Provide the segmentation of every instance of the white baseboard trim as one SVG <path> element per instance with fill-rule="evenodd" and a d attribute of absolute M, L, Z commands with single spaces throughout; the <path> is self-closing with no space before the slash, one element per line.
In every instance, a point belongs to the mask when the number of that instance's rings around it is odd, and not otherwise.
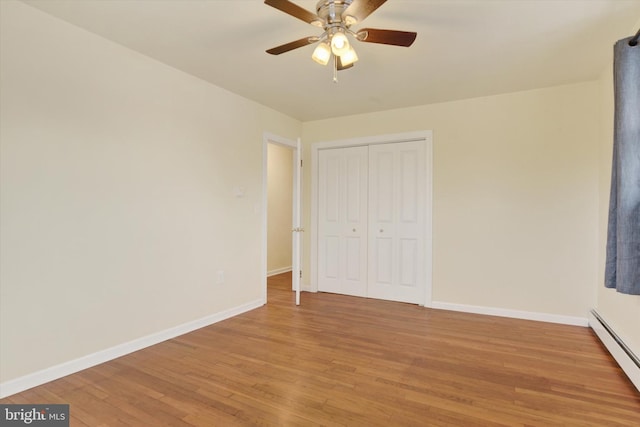
<path fill-rule="evenodd" d="M 289 267 L 285 267 L 268 271 L 267 273 L 267 277 L 269 277 L 280 274 L 292 271 L 292 267 L 290 265 Z"/>
<path fill-rule="evenodd" d="M 60 378 L 145 348 L 210 325 L 252 310 L 264 305 L 263 300 L 256 300 L 236 307 L 192 321 L 155 333 L 91 354 L 5 382 L 0 384 L 0 399 Z"/>
<path fill-rule="evenodd" d="M 588 318 L 534 312 L 488 307 L 434 301 L 431 308 L 471 313 L 487 315 L 545 322 L 587 327 L 588 325 Z"/>
<path fill-rule="evenodd" d="M 596 310 L 591 310 L 589 314 L 589 325 L 618 364 L 638 390 L 640 391 L 640 358 L 631 351 L 620 337 L 616 333 L 613 329 Z"/>

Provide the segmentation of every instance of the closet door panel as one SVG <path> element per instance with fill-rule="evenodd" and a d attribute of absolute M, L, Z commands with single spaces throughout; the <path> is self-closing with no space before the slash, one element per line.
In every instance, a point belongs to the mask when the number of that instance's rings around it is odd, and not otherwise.
<path fill-rule="evenodd" d="M 400 275 L 399 284 L 403 286 L 417 286 L 417 276 L 418 254 L 417 239 L 400 239 L 400 247 L 399 262 L 400 260 L 399 271 Z"/>
<path fill-rule="evenodd" d="M 374 150 L 374 159 L 370 165 L 371 169 L 375 172 L 369 174 L 371 188 L 373 193 L 369 203 L 370 209 L 369 213 L 371 220 L 377 223 L 383 223 L 390 224 L 394 221 L 393 214 L 394 167 L 394 156 L 392 152 L 387 152 L 378 150 Z M 381 146 L 375 146 L 376 149 Z"/>
<path fill-rule="evenodd" d="M 332 279 L 339 279 L 339 236 L 331 235 L 327 235 L 326 238 L 324 256 L 325 254 L 324 270 L 327 278 Z"/>
<path fill-rule="evenodd" d="M 367 183 L 368 151 L 366 147 L 354 147 L 350 148 L 324 150 L 319 152 L 319 196 L 318 247 L 318 290 L 360 296 L 366 296 L 367 272 Z M 327 209 L 323 208 L 323 203 L 327 204 Z"/>
<path fill-rule="evenodd" d="M 340 171 L 340 157 L 333 155 L 326 155 L 322 154 L 319 158 L 319 167 L 322 172 L 319 176 L 319 217 L 322 221 L 319 225 L 322 235 L 318 242 L 318 266 L 320 275 L 319 286 L 321 284 L 324 291 L 331 292 L 339 292 L 340 248 L 340 186 L 341 182 Z"/>
<path fill-rule="evenodd" d="M 400 215 L 399 219 L 401 223 L 416 223 L 418 220 L 418 208 L 419 196 L 418 192 L 419 164 L 419 160 L 414 151 L 402 151 L 400 154 L 400 169 L 399 173 L 400 179 Z"/>
<path fill-rule="evenodd" d="M 424 215 L 425 193 L 421 185 L 424 181 L 424 145 L 420 141 L 370 146 L 369 179 L 370 186 L 369 197 L 369 235 L 370 243 L 368 293 L 369 297 L 405 302 L 420 303 L 423 299 L 423 265 L 422 258 L 424 254 Z"/>

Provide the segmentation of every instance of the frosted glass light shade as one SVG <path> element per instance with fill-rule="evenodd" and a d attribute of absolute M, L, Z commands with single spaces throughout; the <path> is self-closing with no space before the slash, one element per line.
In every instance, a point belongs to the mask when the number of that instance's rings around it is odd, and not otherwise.
<path fill-rule="evenodd" d="M 336 32 L 331 39 L 331 49 L 334 54 L 338 56 L 341 56 L 349 50 L 350 46 L 349 42 L 346 36 L 343 32 Z"/>
<path fill-rule="evenodd" d="M 314 51 L 312 55 L 312 59 L 316 62 L 322 65 L 327 65 L 331 56 L 331 50 L 328 44 L 323 42 L 318 45 Z"/>
<path fill-rule="evenodd" d="M 342 66 L 347 66 L 352 64 L 358 61 L 358 57 L 353 47 L 350 47 L 348 51 L 342 55 L 340 57 Z"/>

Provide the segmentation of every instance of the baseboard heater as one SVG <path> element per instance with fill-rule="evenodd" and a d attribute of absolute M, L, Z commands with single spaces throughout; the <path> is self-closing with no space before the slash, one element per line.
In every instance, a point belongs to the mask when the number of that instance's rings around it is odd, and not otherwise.
<path fill-rule="evenodd" d="M 610 353 L 634 385 L 640 392 L 640 358 L 635 354 L 603 319 L 595 310 L 591 310 L 589 314 L 589 325 L 594 331 Z"/>

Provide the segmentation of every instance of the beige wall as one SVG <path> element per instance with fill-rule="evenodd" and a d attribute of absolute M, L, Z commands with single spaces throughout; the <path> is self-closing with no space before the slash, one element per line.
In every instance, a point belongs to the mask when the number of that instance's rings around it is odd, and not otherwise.
<path fill-rule="evenodd" d="M 606 69 L 599 81 L 600 89 L 601 120 L 602 124 L 601 128 L 599 162 L 600 169 L 599 180 L 600 209 L 599 234 L 599 255 L 597 283 L 597 309 L 599 313 L 632 350 L 636 355 L 640 355 L 640 296 L 627 295 L 618 293 L 613 289 L 604 288 L 604 270 L 606 255 L 606 247 L 608 212 L 610 191 L 613 137 L 614 104 L 613 89 L 613 69 L 612 65 Z M 637 25 L 626 33 L 621 33 L 620 38 L 626 37 L 634 33 L 640 26 L 640 20 Z M 613 42 L 612 40 L 611 59 L 611 64 L 613 63 Z"/>
<path fill-rule="evenodd" d="M 303 138 L 307 158 L 314 142 L 433 129 L 433 301 L 586 318 L 588 311 L 595 303 L 595 284 L 598 271 L 598 192 L 599 84 L 592 82 L 524 92 L 304 123 Z M 305 170 L 305 227 L 310 229 L 310 170 Z M 308 273 L 310 260 L 306 257 L 303 270 Z M 303 253 L 310 254 L 308 238 Z"/>
<path fill-rule="evenodd" d="M 292 268 L 292 232 L 293 174 L 293 149 L 272 143 L 268 145 L 267 159 L 268 163 L 268 203 L 267 236 L 268 245 L 267 256 L 267 272 L 279 272 Z"/>
<path fill-rule="evenodd" d="M 0 99 L 1 144 L 0 357 L 0 383 L 67 361 L 262 298 L 261 262 L 262 192 L 262 140 L 264 130 L 292 139 L 300 135 L 300 122 L 51 17 L 24 4 L 2 0 L 1 6 Z M 225 284 L 216 284 L 216 271 L 225 270 Z M 235 197 L 236 187 L 244 187 L 245 197 Z"/>

